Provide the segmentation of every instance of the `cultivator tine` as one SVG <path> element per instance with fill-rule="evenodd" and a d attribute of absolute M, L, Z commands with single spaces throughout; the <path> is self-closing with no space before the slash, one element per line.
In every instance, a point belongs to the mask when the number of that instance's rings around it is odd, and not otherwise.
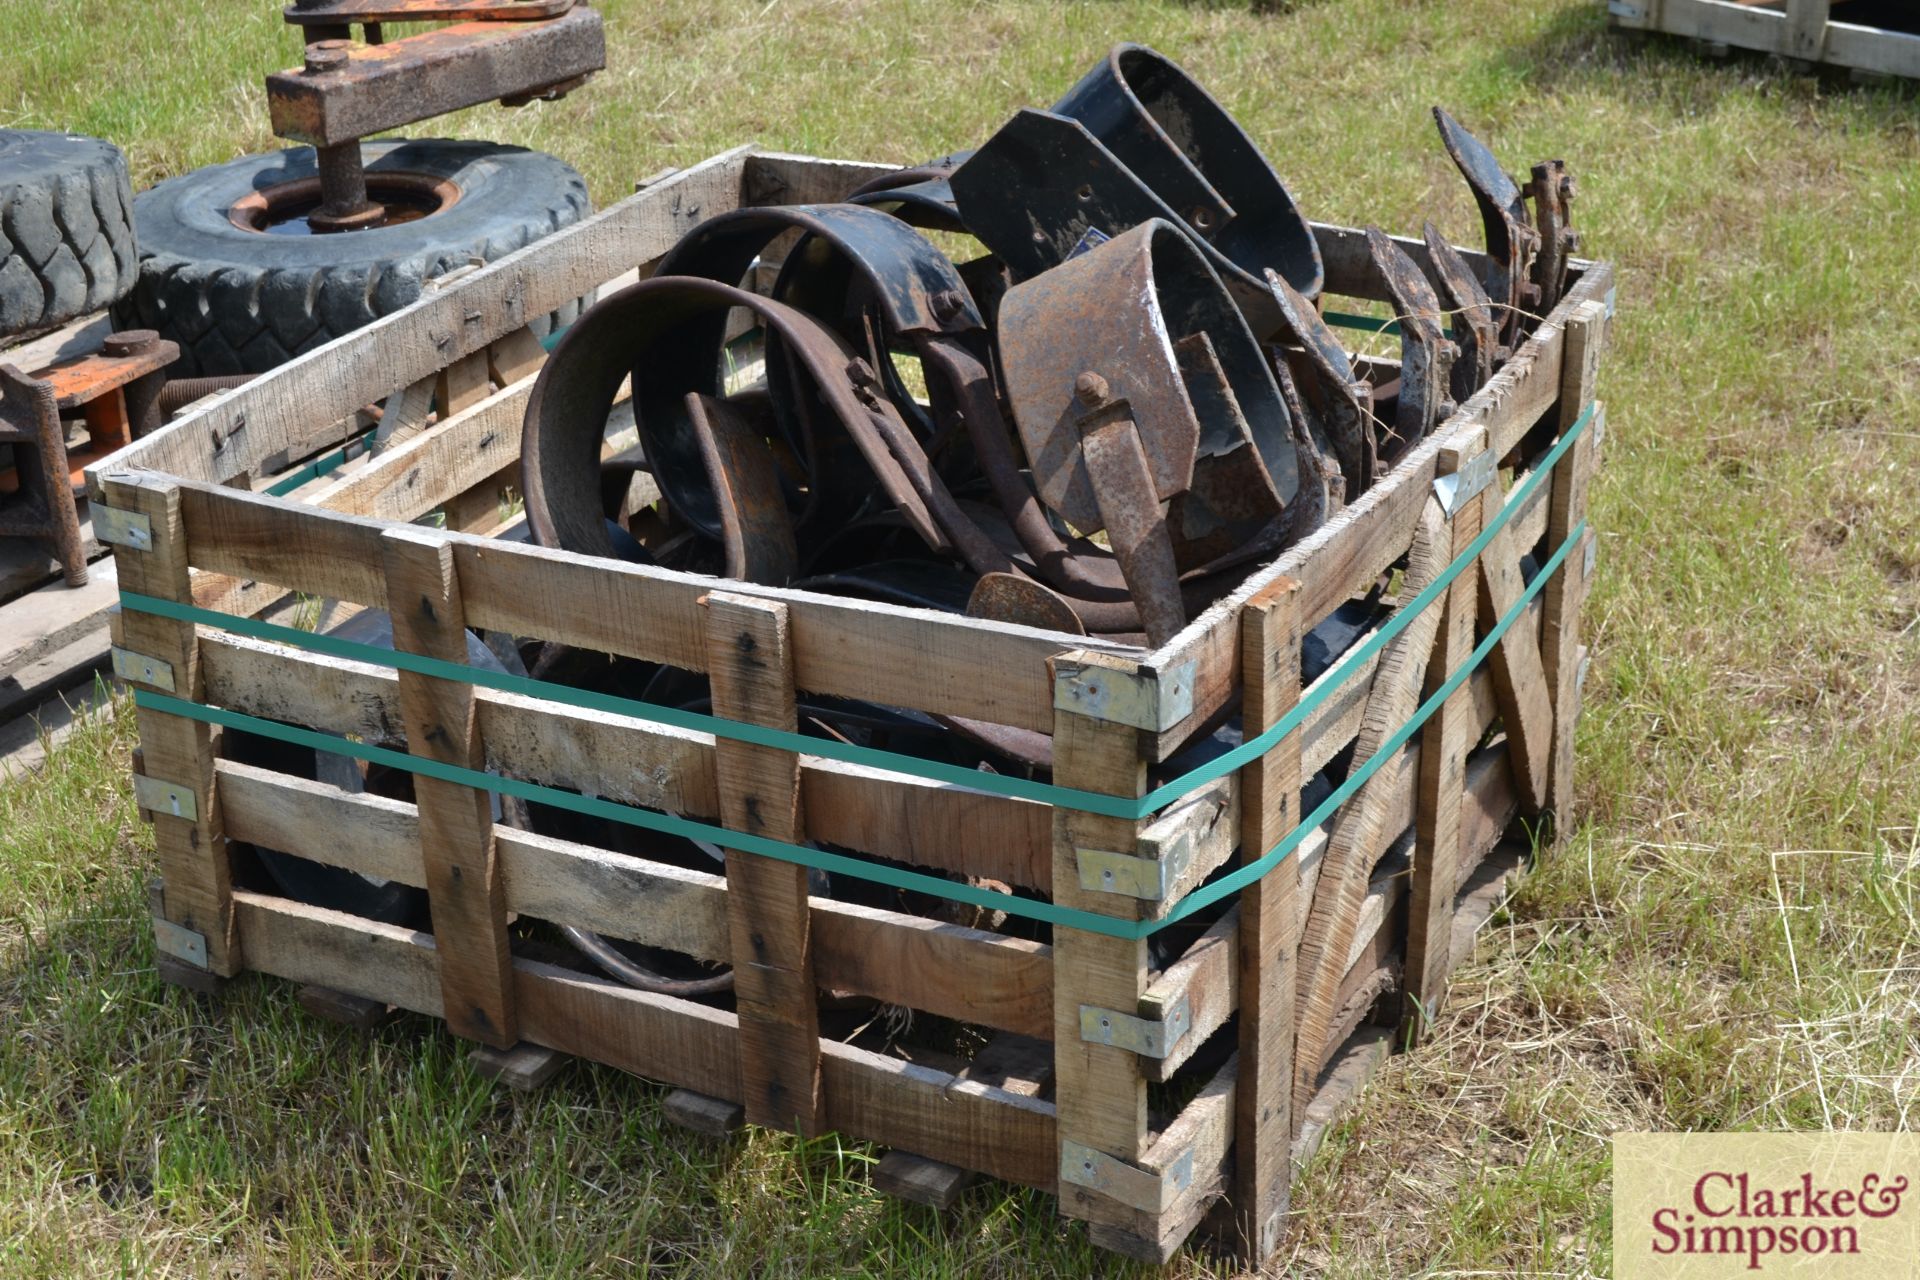
<path fill-rule="evenodd" d="M 1511 345 L 1525 318 L 1540 311 L 1541 293 L 1532 276 L 1533 264 L 1540 247 L 1540 237 L 1533 226 L 1521 191 L 1488 147 L 1438 105 L 1432 109 L 1445 148 L 1471 188 L 1483 220 L 1488 255 L 1493 259 L 1493 278 L 1487 282 L 1488 293 L 1505 306 L 1500 325 L 1501 337 Z"/>
<path fill-rule="evenodd" d="M 1576 184 L 1563 161 L 1553 160 L 1534 165 L 1524 194 L 1533 201 L 1540 249 L 1534 265 L 1533 281 L 1540 291 L 1538 310 L 1543 314 L 1550 313 L 1565 293 L 1571 258 L 1578 249 L 1579 236 L 1571 227 L 1570 203 L 1576 196 Z"/>
<path fill-rule="evenodd" d="M 768 440 L 768 425 L 755 421 L 737 402 L 691 392 L 685 397 L 686 414 L 699 443 L 716 499 L 722 529 L 727 577 L 773 585 L 786 584 L 797 571 L 798 559 L 793 526 Z"/>
<path fill-rule="evenodd" d="M 1428 281 L 1409 255 L 1387 235 L 1376 228 L 1368 228 L 1367 237 L 1372 264 L 1395 311 L 1401 331 L 1401 375 L 1391 443 L 1381 451 L 1383 460 L 1389 466 L 1453 412 L 1450 375 L 1458 350 L 1441 329 L 1441 308 Z"/>
<path fill-rule="evenodd" d="M 1343 481 L 1343 494 L 1356 496 L 1373 483 L 1379 464 L 1373 426 L 1373 390 L 1370 383 L 1356 376 L 1346 352 L 1314 304 L 1296 291 L 1279 273 L 1269 269 L 1266 274 L 1282 323 L 1277 333 L 1283 373 L 1292 369 L 1297 401 L 1305 417 L 1305 427 L 1318 451 L 1336 463 L 1335 475 Z"/>
<path fill-rule="evenodd" d="M 1461 352 L 1451 371 L 1452 398 L 1463 403 L 1491 378 L 1495 366 L 1506 357 L 1506 349 L 1498 345 L 1498 323 L 1489 297 L 1457 249 L 1440 234 L 1431 220 L 1423 224 L 1423 235 L 1433 266 L 1433 282 L 1452 319 L 1452 335 Z"/>

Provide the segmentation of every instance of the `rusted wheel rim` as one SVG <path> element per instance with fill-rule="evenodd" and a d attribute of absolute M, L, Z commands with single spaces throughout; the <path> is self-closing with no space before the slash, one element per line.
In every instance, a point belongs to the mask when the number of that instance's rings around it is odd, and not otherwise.
<path fill-rule="evenodd" d="M 243 231 L 276 235 L 322 234 L 306 222 L 323 200 L 319 177 L 313 176 L 276 184 L 251 192 L 234 203 L 228 210 L 229 221 Z M 384 208 L 384 215 L 361 230 L 400 225 L 438 214 L 458 203 L 464 193 L 457 182 L 423 173 L 371 171 L 367 175 L 369 198 Z"/>

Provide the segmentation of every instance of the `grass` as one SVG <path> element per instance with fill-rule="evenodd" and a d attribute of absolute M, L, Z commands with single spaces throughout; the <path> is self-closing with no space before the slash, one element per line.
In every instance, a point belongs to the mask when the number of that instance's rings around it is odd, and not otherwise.
<path fill-rule="evenodd" d="M 1619 263 L 1621 311 L 1601 383 L 1611 420 L 1594 519 L 1603 536 L 1579 780 L 1582 822 L 1500 918 L 1454 986 L 1436 1043 L 1391 1065 L 1307 1174 L 1278 1272 L 1297 1275 L 1606 1274 L 1610 1269 L 1608 1135 L 1616 1130 L 1912 1126 L 1920 1077 L 1920 764 L 1920 327 L 1920 104 L 1911 88 L 1864 89 L 1786 74 L 1759 60 L 1700 63 L 1681 45 L 1615 43 L 1591 0 L 1308 0 L 1263 14 L 1229 2 L 987 3 L 920 0 L 604 0 L 612 70 L 561 104 L 516 112 L 483 108 L 435 127 L 555 150 L 580 167 L 603 203 L 641 176 L 751 138 L 788 149 L 909 162 L 976 141 L 1017 105 L 1049 102 L 1114 38 L 1142 39 L 1183 60 L 1249 126 L 1314 218 L 1412 231 L 1424 215 L 1463 240 L 1476 224 L 1425 114 L 1441 101 L 1490 140 L 1510 166 L 1563 155 L 1582 180 L 1575 213 L 1589 252 Z M 579 1063 L 534 1099 L 490 1090 L 443 1032 L 411 1019 L 367 1039 L 301 1017 L 282 985 L 249 980 L 215 1008 L 157 983 L 142 917 L 151 846 L 123 789 L 130 716 L 82 731 L 36 779 L 0 786 L 0 1101 L 0 1268 L 11 1274 L 1127 1275 L 1039 1197 L 986 1186 L 947 1219 L 877 1197 L 860 1176 L 871 1151 L 760 1134 L 720 1147 L 662 1129 L 657 1088 Z M 295 57 L 275 0 L 227 1 L 217 19 L 144 0 L 18 0 L 0 7 L 0 124 L 104 133 L 128 149 L 138 183 L 270 145 L 259 79 Z M 1229 1275 L 1225 1260 L 1187 1254 L 1173 1275 Z"/>

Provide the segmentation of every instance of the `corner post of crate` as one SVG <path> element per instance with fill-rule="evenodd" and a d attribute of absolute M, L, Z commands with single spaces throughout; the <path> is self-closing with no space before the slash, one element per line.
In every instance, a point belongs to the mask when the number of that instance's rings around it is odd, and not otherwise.
<path fill-rule="evenodd" d="M 209 976 L 232 977 L 242 966 L 232 899 L 231 862 L 215 782 L 217 732 L 209 724 L 141 706 L 136 716 L 141 748 L 134 780 L 137 803 L 153 821 L 162 888 L 154 920 L 161 975 L 205 990 Z M 113 546 L 121 591 L 192 605 L 189 547 L 180 491 L 173 481 L 154 473 L 109 474 L 92 512 L 97 534 Z M 118 618 L 115 669 L 134 688 L 195 701 L 203 699 L 197 625 L 127 608 Z"/>
<path fill-rule="evenodd" d="M 1278 1249 L 1290 1201 L 1292 1137 L 1296 1128 L 1292 1100 L 1299 919 L 1297 858 L 1288 857 L 1240 892 L 1238 936 L 1238 1047 L 1231 1194 L 1239 1252 L 1255 1268 Z M 1245 603 L 1241 614 L 1242 726 L 1248 740 L 1269 730 L 1297 706 L 1301 690 L 1300 581 L 1282 576 Z M 1259 860 L 1300 821 L 1302 731 L 1296 728 L 1240 772 L 1241 865 Z"/>
<path fill-rule="evenodd" d="M 1597 446 L 1604 427 L 1604 409 L 1594 399 L 1596 377 L 1607 324 L 1605 304 L 1591 300 L 1577 309 L 1567 320 L 1557 424 L 1562 431 L 1571 428 L 1590 404 L 1596 417 L 1557 467 L 1551 479 L 1546 545 L 1556 548 L 1586 516 L 1591 478 L 1597 464 Z M 1574 741 L 1579 699 L 1577 676 L 1581 612 L 1588 587 L 1582 556 L 1569 556 L 1543 590 L 1541 649 L 1546 684 L 1553 701 L 1553 741 L 1547 791 L 1557 832 L 1565 833 L 1571 814 L 1573 793 Z"/>
<path fill-rule="evenodd" d="M 491 798 L 486 791 L 421 773 L 414 776 L 420 838 L 446 1020 L 454 1033 L 496 1048 L 510 1048 L 518 1042 L 504 885 L 496 849 Z M 468 661 L 465 613 L 450 541 L 437 531 L 410 525 L 390 528 L 382 535 L 383 568 L 396 650 L 463 665 Z M 485 760 L 473 685 L 403 670 L 398 673 L 399 698 L 409 752 L 416 757 L 464 769 L 485 770 Z"/>
<path fill-rule="evenodd" d="M 1141 1205 L 1118 1198 L 1149 1147 L 1146 1081 L 1137 1052 L 1108 1031 L 1132 1026 L 1149 976 L 1147 942 L 1058 925 L 1052 932 L 1056 1130 L 1061 1151 L 1059 1195 L 1063 1215 L 1139 1237 Z M 1156 700 L 1158 681 L 1135 661 L 1093 651 L 1070 651 L 1050 661 L 1054 693 L 1054 783 L 1059 786 L 1134 800 L 1144 794 L 1148 770 L 1140 706 Z M 1139 918 L 1140 900 L 1084 886 L 1080 869 L 1081 851 L 1132 853 L 1144 823 L 1056 806 L 1053 819 L 1053 900 L 1057 905 L 1125 920 Z"/>
<path fill-rule="evenodd" d="M 1462 826 L 1466 756 L 1473 744 L 1474 719 L 1471 689 L 1464 681 L 1421 728 L 1415 806 L 1415 841 L 1409 887 L 1410 902 L 1402 1031 L 1409 1041 L 1424 1037 L 1443 997 L 1450 964 L 1455 895 L 1463 874 Z M 1479 566 L 1472 566 L 1456 578 L 1436 607 L 1440 618 L 1421 696 L 1429 697 L 1465 662 L 1473 648 L 1477 616 Z M 1458 503 L 1450 517 L 1449 561 L 1466 553 L 1483 528 L 1487 504 L 1500 493 L 1496 484 Z M 1438 453 L 1437 476 L 1464 476 L 1470 464 L 1491 446 L 1486 429 L 1477 426 L 1460 433 Z"/>
<path fill-rule="evenodd" d="M 823 1130 L 821 1053 L 809 899 L 809 870 L 805 866 L 729 848 L 725 868 L 739 1034 L 740 1066 L 746 1118 L 759 1126 L 814 1136 Z M 707 657 L 715 716 L 792 732 L 798 730 L 792 637 L 786 604 L 716 590 L 705 597 Z M 794 752 L 719 736 L 716 742 L 716 771 L 723 823 L 729 830 L 797 845 L 803 840 L 798 757 Z"/>

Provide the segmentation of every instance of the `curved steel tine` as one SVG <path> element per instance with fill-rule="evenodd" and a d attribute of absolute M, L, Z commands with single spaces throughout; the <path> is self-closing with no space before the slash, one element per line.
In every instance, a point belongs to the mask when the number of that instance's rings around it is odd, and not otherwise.
<path fill-rule="evenodd" d="M 1296 371 L 1296 401 L 1304 410 L 1318 448 L 1336 462 L 1346 498 L 1356 497 L 1372 484 L 1379 466 L 1372 424 L 1370 387 L 1356 376 L 1347 353 L 1314 304 L 1297 292 L 1279 273 L 1269 268 L 1265 275 L 1283 322 L 1277 336 L 1299 351 L 1283 351 L 1284 358 Z"/>
<path fill-rule="evenodd" d="M 707 474 L 715 494 L 723 533 L 728 578 L 771 585 L 785 585 L 797 571 L 798 557 L 794 531 L 765 431 L 736 403 L 695 392 L 685 396 L 686 415 L 698 439 Z"/>
<path fill-rule="evenodd" d="M 1391 448 L 1382 449 L 1383 459 L 1389 466 L 1449 415 L 1454 407 L 1450 394 L 1450 372 L 1457 350 L 1440 327 L 1440 305 L 1425 277 L 1410 256 L 1378 227 L 1366 231 L 1371 261 L 1400 322 L 1402 356 L 1401 384 L 1393 429 L 1396 438 Z"/>
<path fill-rule="evenodd" d="M 1491 300 L 1458 251 L 1429 220 L 1423 224 L 1423 235 L 1433 267 L 1433 279 L 1440 297 L 1452 315 L 1452 334 L 1460 349 L 1460 357 L 1453 366 L 1451 378 L 1453 398 L 1463 403 L 1491 378 L 1497 361 L 1505 355 L 1498 345 L 1498 323 L 1493 314 Z"/>
<path fill-rule="evenodd" d="M 1530 276 L 1540 240 L 1531 223 L 1521 190 L 1502 167 L 1489 148 L 1441 107 L 1434 106 L 1433 113 L 1446 150 L 1470 186 L 1481 212 L 1489 255 L 1494 261 L 1497 278 L 1487 282 L 1488 293 L 1509 308 L 1501 320 L 1501 334 L 1511 344 L 1526 314 L 1539 305 L 1540 295 Z"/>

